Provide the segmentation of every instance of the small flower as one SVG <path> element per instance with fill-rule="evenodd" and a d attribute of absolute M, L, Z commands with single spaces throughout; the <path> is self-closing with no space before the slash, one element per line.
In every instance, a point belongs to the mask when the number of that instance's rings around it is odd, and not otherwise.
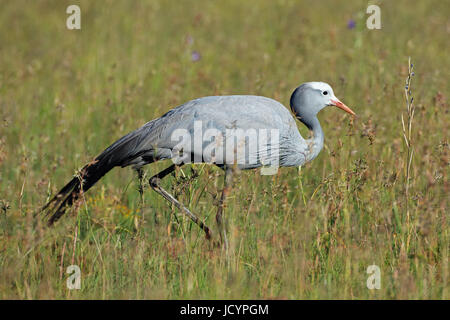
<path fill-rule="evenodd" d="M 201 58 L 201 56 L 199 52 L 195 51 L 194 50 L 191 54 L 191 60 L 194 62 L 199 61 Z"/>
<path fill-rule="evenodd" d="M 350 29 L 354 29 L 356 25 L 356 22 L 352 19 L 350 19 L 347 23 L 347 28 Z"/>

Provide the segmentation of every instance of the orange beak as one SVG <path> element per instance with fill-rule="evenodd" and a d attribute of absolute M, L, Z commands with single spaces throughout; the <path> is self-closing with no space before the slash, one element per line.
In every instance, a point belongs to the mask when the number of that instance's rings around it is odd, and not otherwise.
<path fill-rule="evenodd" d="M 336 100 L 331 100 L 332 105 L 333 105 L 341 109 L 354 116 L 357 115 L 352 110 L 339 100 L 338 99 Z"/>

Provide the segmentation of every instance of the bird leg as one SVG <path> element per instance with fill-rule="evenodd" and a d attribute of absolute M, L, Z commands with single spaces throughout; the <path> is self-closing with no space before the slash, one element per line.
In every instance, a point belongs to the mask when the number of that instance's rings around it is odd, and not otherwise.
<path fill-rule="evenodd" d="M 206 239 L 211 239 L 211 232 L 209 228 L 193 213 L 189 210 L 169 193 L 164 189 L 160 186 L 160 182 L 163 178 L 169 174 L 174 171 L 177 165 L 174 164 L 169 167 L 150 178 L 149 183 L 153 190 L 157 192 L 161 195 L 168 201 L 172 203 L 186 215 L 204 231 Z"/>
<path fill-rule="evenodd" d="M 220 201 L 219 200 L 218 210 L 216 216 L 216 221 L 219 228 L 220 238 L 225 247 L 225 249 L 228 249 L 228 241 L 226 233 L 226 227 L 223 221 L 222 216 L 224 206 L 224 202 L 226 199 L 231 190 L 232 184 L 232 168 L 225 168 L 224 185 Z"/>

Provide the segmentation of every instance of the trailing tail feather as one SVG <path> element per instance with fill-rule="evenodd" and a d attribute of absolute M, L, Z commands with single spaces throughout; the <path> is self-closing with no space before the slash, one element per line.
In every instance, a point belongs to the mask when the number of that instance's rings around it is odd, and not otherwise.
<path fill-rule="evenodd" d="M 68 183 L 41 209 L 41 212 L 45 212 L 45 216 L 50 216 L 48 220 L 48 225 L 51 225 L 58 220 L 75 201 L 79 199 L 83 192 L 87 191 L 91 187 L 115 166 L 106 166 L 100 161 L 95 161 L 88 164 Z"/>
<path fill-rule="evenodd" d="M 45 218 L 49 216 L 48 225 L 50 226 L 58 220 L 75 201 L 79 199 L 81 195 L 89 189 L 108 172 L 116 166 L 120 166 L 124 167 L 128 165 L 133 164 L 132 160 L 140 156 L 148 150 L 141 147 L 141 143 L 147 137 L 149 127 L 144 126 L 126 135 L 118 140 L 105 150 L 93 161 L 84 166 L 77 175 L 60 190 L 40 211 L 45 214 Z"/>

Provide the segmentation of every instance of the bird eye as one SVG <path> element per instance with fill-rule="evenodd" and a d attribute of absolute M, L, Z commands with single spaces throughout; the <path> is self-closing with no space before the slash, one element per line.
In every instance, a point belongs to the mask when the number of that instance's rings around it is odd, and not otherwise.
<path fill-rule="evenodd" d="M 324 91 L 323 94 L 324 95 L 328 95 L 328 91 Z"/>

